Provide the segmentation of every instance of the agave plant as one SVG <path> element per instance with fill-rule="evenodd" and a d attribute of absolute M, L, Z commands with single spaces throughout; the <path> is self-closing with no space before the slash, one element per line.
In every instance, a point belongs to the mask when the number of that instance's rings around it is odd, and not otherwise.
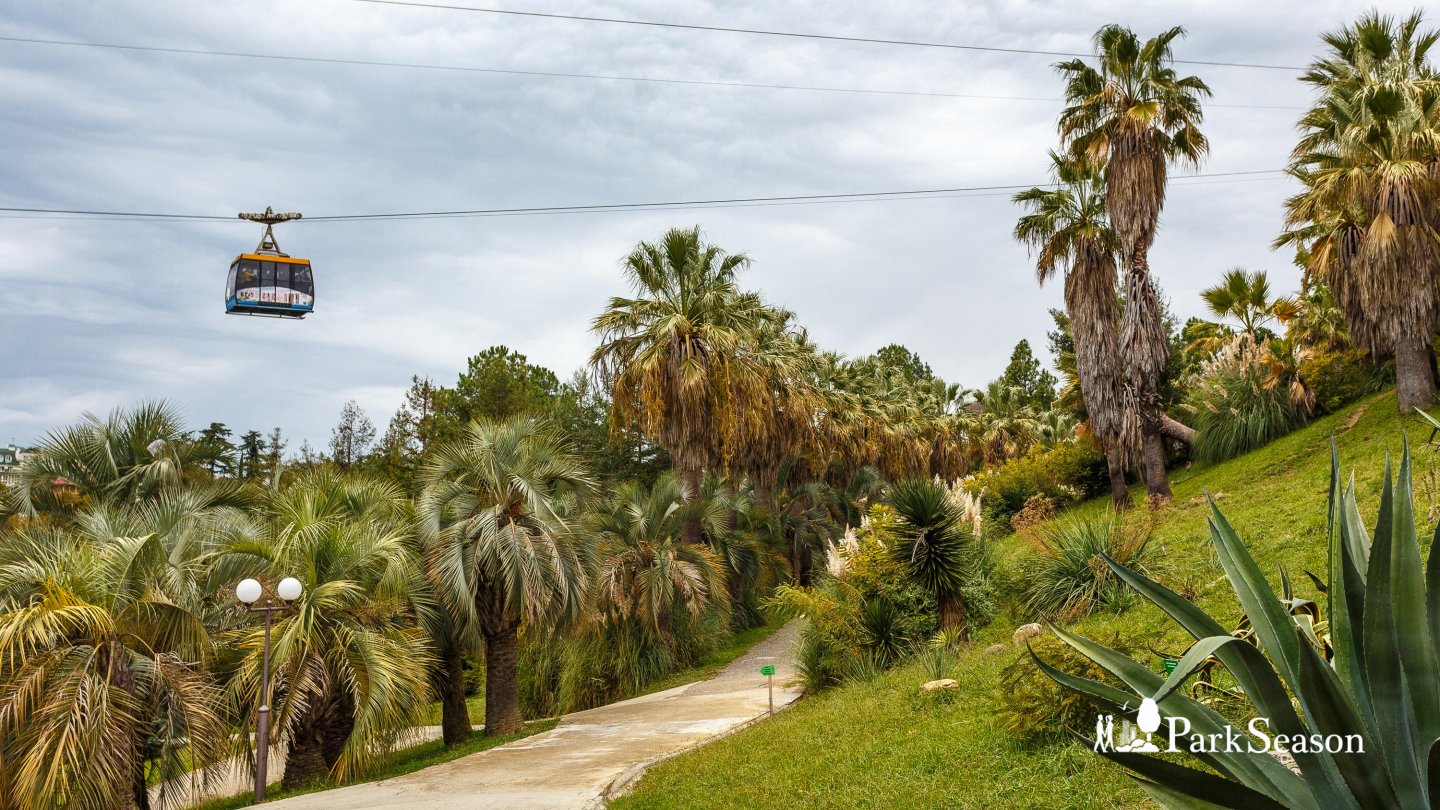
<path fill-rule="evenodd" d="M 1294 808 L 1425 808 L 1440 801 L 1440 554 L 1423 568 L 1412 505 L 1410 452 L 1407 446 L 1393 485 L 1389 460 L 1373 540 L 1360 519 L 1353 484 L 1342 488 L 1333 449 L 1330 493 L 1328 586 L 1324 591 L 1332 662 L 1315 642 L 1313 624 L 1297 616 L 1272 589 L 1233 528 L 1212 502 L 1211 535 L 1220 560 L 1254 634 L 1231 634 L 1196 605 L 1131 569 L 1107 559 L 1114 572 L 1175 620 L 1197 640 L 1168 677 L 1102 645 L 1057 628 L 1056 635 L 1129 686 L 1129 691 L 1065 673 L 1035 658 L 1049 677 L 1120 712 L 1152 699 L 1172 731 L 1189 726 L 1176 748 L 1194 755 L 1212 770 L 1206 772 L 1140 753 L 1101 752 L 1131 771 L 1146 793 L 1165 807 Z M 1213 657 L 1220 661 L 1270 732 L 1263 740 L 1236 728 L 1217 712 L 1185 695 L 1180 688 Z M 1272 754 L 1271 742 L 1294 758 L 1294 771 Z M 1233 737 L 1245 741 L 1240 745 L 1204 744 Z"/>

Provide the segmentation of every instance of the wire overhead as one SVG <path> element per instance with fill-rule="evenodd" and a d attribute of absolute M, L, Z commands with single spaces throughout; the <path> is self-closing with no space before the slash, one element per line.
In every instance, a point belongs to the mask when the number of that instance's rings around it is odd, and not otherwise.
<path fill-rule="evenodd" d="M 828 194 L 748 197 L 650 202 L 453 210 L 308 216 L 298 222 L 399 220 L 483 216 L 507 216 L 566 213 L 591 213 L 660 210 L 688 207 L 732 207 L 750 205 L 811 204 L 829 202 L 856 202 L 930 198 L 965 195 L 986 196 L 986 192 L 1010 192 L 1052 183 L 1041 183 Z M 0 212 L 35 215 L 58 215 L 103 219 L 215 221 L 234 222 L 238 219 L 232 216 L 24 207 L 0 207 Z M 1250 170 L 1181 176 L 1174 179 L 1227 178 L 1283 175 L 1283 170 Z"/>
<path fill-rule="evenodd" d="M 90 48 L 140 52 L 328 64 L 537 77 L 719 87 L 876 95 L 1058 103 L 1061 98 L 959 93 L 936 91 L 879 89 L 673 78 L 628 76 L 624 75 L 477 67 L 282 54 L 212 50 L 5 36 L 0 36 L 0 41 L 40 45 Z M 1307 108 L 1296 106 L 1248 104 L 1229 104 L 1209 103 L 1206 107 L 1249 109 L 1302 110 Z"/>
<path fill-rule="evenodd" d="M 573 21 L 701 31 L 842 42 L 1047 56 L 1070 58 L 1092 58 L 1093 54 L 1085 53 L 924 41 L 893 39 L 704 25 L 519 10 L 420 2 L 412 0 L 351 0 L 356 2 L 384 5 Z M 1307 68 L 1297 66 L 1219 61 L 1174 59 L 1174 63 L 1299 72 Z"/>

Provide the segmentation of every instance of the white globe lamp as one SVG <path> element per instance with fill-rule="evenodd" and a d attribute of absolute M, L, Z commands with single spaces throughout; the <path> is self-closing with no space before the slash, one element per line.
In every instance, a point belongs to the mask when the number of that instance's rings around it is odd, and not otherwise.
<path fill-rule="evenodd" d="M 277 592 L 280 598 L 288 602 L 292 601 L 300 597 L 303 591 L 303 587 L 300 581 L 293 577 L 288 577 L 283 579 L 278 583 Z"/>
<path fill-rule="evenodd" d="M 239 583 L 236 587 L 235 591 L 237 599 L 241 602 L 248 605 L 252 605 L 261 597 L 263 589 L 260 583 L 256 580 L 252 578 L 247 578 Z"/>

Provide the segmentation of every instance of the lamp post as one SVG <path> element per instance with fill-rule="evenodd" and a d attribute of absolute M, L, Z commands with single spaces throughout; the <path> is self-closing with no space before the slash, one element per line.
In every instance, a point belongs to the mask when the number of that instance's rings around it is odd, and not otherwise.
<path fill-rule="evenodd" d="M 303 591 L 303 585 L 294 577 L 286 577 L 279 582 L 275 592 L 284 604 L 276 604 L 274 600 L 267 596 L 263 605 L 256 605 L 265 590 L 259 581 L 249 577 L 238 584 L 235 591 L 238 600 L 247 605 L 248 611 L 265 613 L 261 693 L 257 725 L 256 744 L 257 752 L 255 769 L 254 796 L 256 803 L 265 801 L 269 744 L 269 724 L 270 706 L 269 667 L 271 626 L 273 613 L 287 608 L 289 602 L 299 598 Z"/>

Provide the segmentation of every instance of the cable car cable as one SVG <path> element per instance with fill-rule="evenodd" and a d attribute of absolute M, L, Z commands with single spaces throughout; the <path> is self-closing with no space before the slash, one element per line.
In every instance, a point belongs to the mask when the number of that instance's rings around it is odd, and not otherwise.
<path fill-rule="evenodd" d="M 351 0 L 356 2 L 384 5 L 562 20 L 689 30 L 871 44 L 1033 55 L 1072 58 L 1094 58 L 1094 54 L 1073 52 L 893 39 L 703 25 L 503 9 L 420 2 L 413 0 Z M 1287 65 L 1201 60 L 1172 59 L 1174 63 L 1212 66 L 1301 72 L 1308 68 Z"/>
<path fill-rule="evenodd" d="M 774 90 L 1008 101 L 1063 102 L 1061 98 L 958 93 L 935 91 L 920 91 L 758 83 L 720 80 L 644 77 L 620 75 L 493 68 L 294 55 L 196 49 L 6 36 L 0 36 L 0 41 L 51 46 L 79 47 L 157 53 L 376 67 L 476 73 L 547 78 L 558 78 Z M 1301 106 L 1209 103 L 1210 108 L 1265 109 L 1301 111 L 1309 108 Z"/>
<path fill-rule="evenodd" d="M 652 202 L 430 211 L 394 213 L 308 216 L 298 222 L 398 220 L 474 216 L 499 216 L 556 213 L 608 212 L 662 210 L 673 207 L 717 207 L 750 204 L 800 204 L 833 201 L 883 201 L 894 198 L 924 198 L 978 192 L 1008 192 L 1055 184 L 1040 183 L 829 194 L 797 195 Z M 154 213 L 27 207 L 0 207 L 0 212 L 97 218 L 235 222 L 237 217 L 190 214 Z M 1229 178 L 1284 174 L 1285 170 L 1272 169 L 1193 174 L 1173 177 L 1177 181 L 1206 178 Z"/>

